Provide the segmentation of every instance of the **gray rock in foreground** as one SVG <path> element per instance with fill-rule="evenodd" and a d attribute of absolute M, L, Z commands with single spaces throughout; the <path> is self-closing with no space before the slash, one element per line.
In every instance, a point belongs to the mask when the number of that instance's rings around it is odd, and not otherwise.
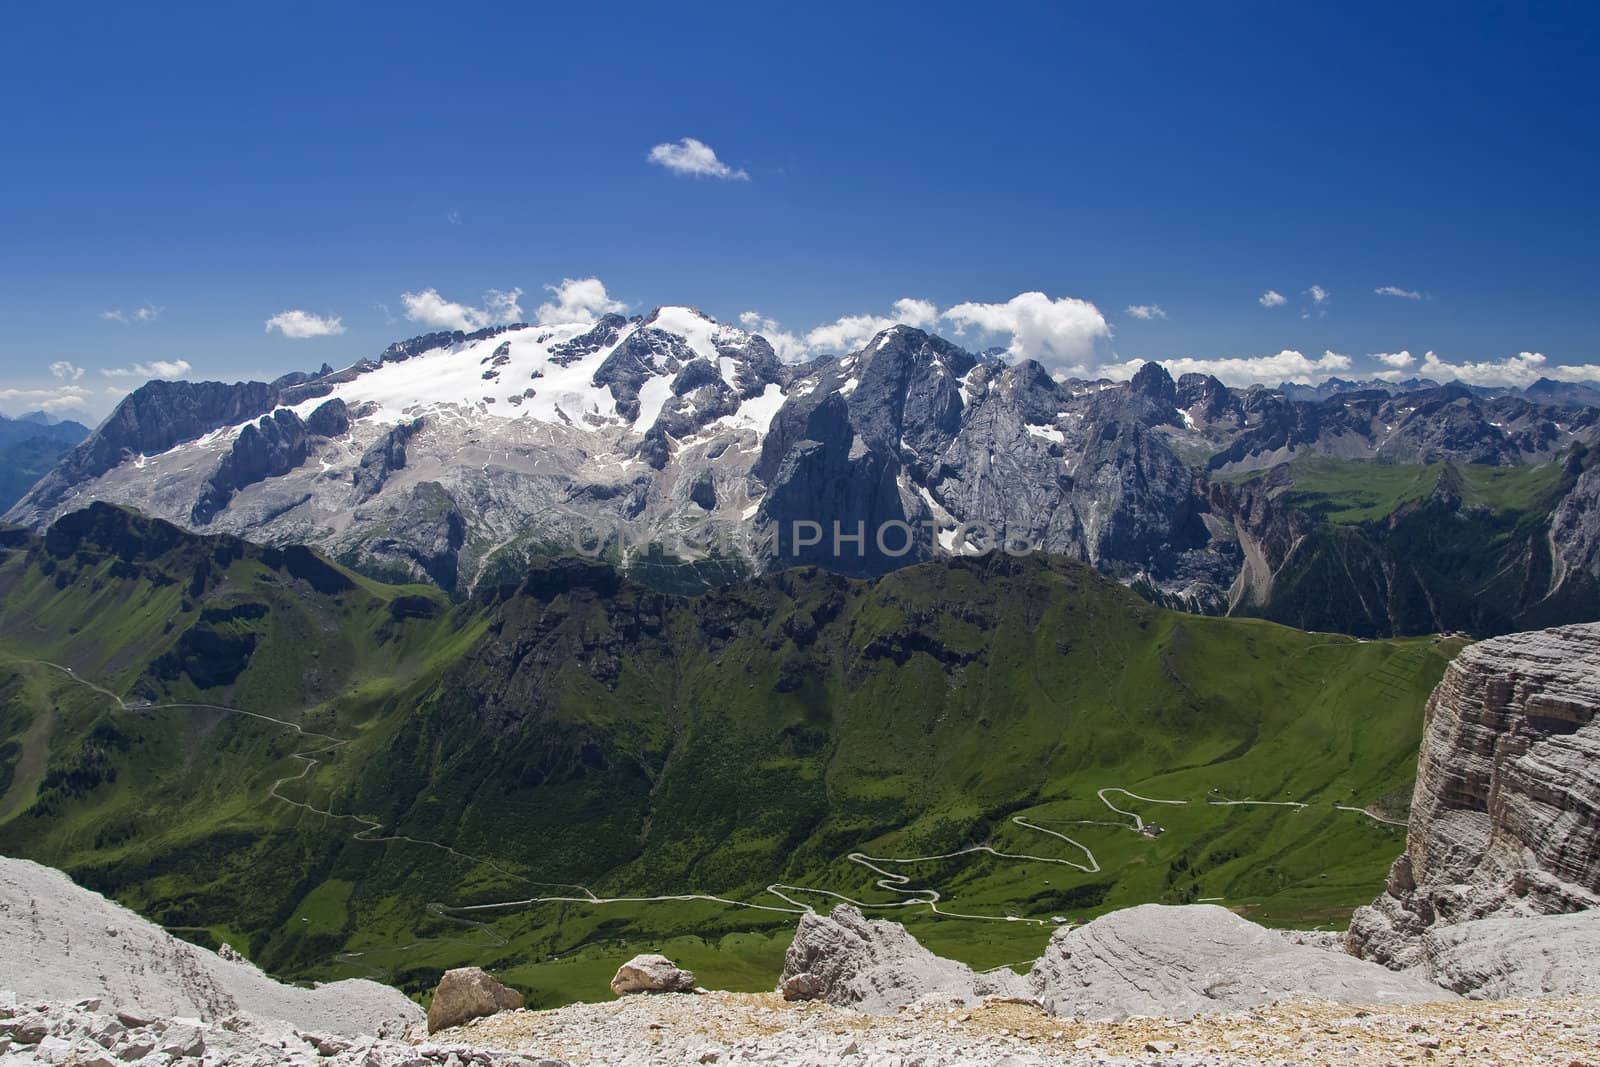
<path fill-rule="evenodd" d="M 696 978 L 692 972 L 679 968 L 667 957 L 657 954 L 643 954 L 635 956 L 620 967 L 610 984 L 611 991 L 618 996 L 640 993 L 689 992 L 695 988 Z"/>
<path fill-rule="evenodd" d="M 520 1009 L 524 1003 L 524 996 L 496 980 L 477 966 L 447 970 L 436 987 L 427 1017 L 427 1027 L 430 1034 L 506 1010 Z"/>
<path fill-rule="evenodd" d="M 0 974 L 25 987 L 27 997 L 72 1002 L 93 997 L 108 1008 L 147 1016 L 217 1020 L 239 1015 L 288 1023 L 301 1029 L 325 1033 L 399 1035 L 423 1020 L 422 1010 L 396 989 L 366 980 L 341 981 L 307 989 L 279 983 L 243 960 L 231 960 L 176 938 L 119 905 L 73 883 L 64 873 L 24 860 L 0 856 Z"/>
<path fill-rule="evenodd" d="M 72 1067 L 338 1067 L 461 1067 L 468 1062 L 483 1067 L 565 1067 L 556 1061 L 450 1043 L 421 1044 L 370 1037 L 347 1037 L 299 1030 L 281 1023 L 234 1016 L 212 1021 L 177 1018 L 142 1018 L 127 1012 L 113 1012 L 101 1001 L 58 1002 L 0 992 L 0 1064 L 13 1065 L 51 1064 Z"/>
<path fill-rule="evenodd" d="M 1487 999 L 1600 994 L 1600 910 L 1535 917 L 1504 917 L 1472 921 L 1431 930 L 1423 940 L 1428 972 L 1441 985 L 1471 997 Z"/>
<path fill-rule="evenodd" d="M 988 996 L 1028 996 L 1025 980 L 1007 970 L 979 974 L 963 963 L 937 956 L 922 945 L 900 924 L 881 920 L 867 920 L 857 908 L 839 904 L 829 916 L 813 913 L 803 916 L 786 956 L 779 987 L 792 999 L 816 999 L 873 1014 L 886 1014 L 930 996 L 962 1002 L 977 1002 Z"/>
<path fill-rule="evenodd" d="M 1081 927 L 1057 932 L 1027 978 L 1033 994 L 1054 1014 L 1093 1019 L 1140 1015 L 1178 1017 L 1245 1008 L 1292 998 L 1315 998 L 1351 1005 L 1411 1004 L 1450 999 L 1453 995 L 1417 977 L 1393 972 L 1379 965 L 1315 947 L 1293 944 L 1278 934 L 1214 905 L 1144 905 L 1108 914 Z"/>

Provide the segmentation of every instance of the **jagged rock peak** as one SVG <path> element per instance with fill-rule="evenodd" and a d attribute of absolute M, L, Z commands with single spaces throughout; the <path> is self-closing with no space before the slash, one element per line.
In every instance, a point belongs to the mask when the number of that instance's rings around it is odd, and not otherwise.
<path fill-rule="evenodd" d="M 1130 387 L 1134 392 L 1173 406 L 1177 398 L 1177 387 L 1167 370 L 1159 363 L 1147 360 L 1134 375 L 1130 382 Z"/>

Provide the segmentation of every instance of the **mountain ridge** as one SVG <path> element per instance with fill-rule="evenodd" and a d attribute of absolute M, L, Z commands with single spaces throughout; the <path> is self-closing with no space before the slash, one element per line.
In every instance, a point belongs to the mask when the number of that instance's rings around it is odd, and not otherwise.
<path fill-rule="evenodd" d="M 1446 462 L 1504 469 L 1574 462 L 1600 434 L 1600 408 L 1576 406 L 1550 382 L 1533 391 L 1561 405 L 1456 385 L 1341 383 L 1323 399 L 1297 399 L 1285 390 L 1229 388 L 1213 377 L 1188 374 L 1177 380 L 1150 362 L 1127 382 L 1055 380 L 1036 362 L 1005 363 L 907 326 L 888 328 L 854 353 L 783 365 L 763 337 L 685 308 L 662 307 L 642 316 L 556 326 L 517 325 L 428 335 L 393 344 L 376 359 L 265 383 L 151 383 L 134 393 L 5 517 L 36 529 L 94 498 L 125 504 L 198 529 L 217 528 L 268 543 L 312 543 L 368 574 L 424 580 L 461 595 L 538 554 L 573 552 L 602 556 L 669 588 L 694 588 L 739 575 L 810 563 L 863 577 L 941 555 L 1000 547 L 1072 555 L 1164 602 L 1208 613 L 1275 611 L 1256 577 L 1284 567 L 1311 527 L 1289 517 L 1273 492 L 1241 504 L 1219 485 L 1311 455 L 1403 466 Z M 1600 512 L 1590 480 L 1538 505 L 1537 522 L 1569 532 L 1529 602 L 1588 603 L 1600 571 Z M 1409 615 L 1339 603 L 1327 618 L 1360 618 L 1361 633 L 1418 632 Z M 1249 532 L 1265 522 L 1294 532 L 1270 561 Z M 1482 628 L 1453 609 L 1431 619 L 1430 628 Z"/>

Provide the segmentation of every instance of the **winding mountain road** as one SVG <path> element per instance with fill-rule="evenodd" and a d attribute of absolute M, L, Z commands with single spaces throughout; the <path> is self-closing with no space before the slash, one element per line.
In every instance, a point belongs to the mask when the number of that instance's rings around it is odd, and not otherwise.
<path fill-rule="evenodd" d="M 788 915 L 805 914 L 816 910 L 795 895 L 825 898 L 871 911 L 924 906 L 929 912 L 946 918 L 1052 925 L 1052 920 L 951 911 L 941 907 L 943 896 L 936 888 L 913 888 L 911 876 L 885 868 L 941 862 L 980 853 L 1004 860 L 1060 865 L 1093 875 L 1104 868 L 1085 843 L 1019 815 L 1010 817 L 1013 824 L 1056 839 L 1082 852 L 1082 862 L 1061 857 L 1002 851 L 985 843 L 944 853 L 909 857 L 884 857 L 856 851 L 845 858 L 878 876 L 872 885 L 903 899 L 867 903 L 834 890 L 783 883 L 770 883 L 764 891 L 783 903 L 767 904 L 699 893 L 604 897 L 579 884 L 538 882 L 505 868 L 490 858 L 467 854 L 441 842 L 398 834 L 382 834 L 383 824 L 364 815 L 336 812 L 283 794 L 283 786 L 306 779 L 327 755 L 350 744 L 352 740 L 305 729 L 300 723 L 225 705 L 185 702 L 130 704 L 117 693 L 80 676 L 73 668 L 45 660 L 21 660 L 49 667 L 112 701 L 119 711 L 131 713 L 190 709 L 238 715 L 282 727 L 320 744 L 288 755 L 302 765 L 298 773 L 279 778 L 270 785 L 267 795 L 282 803 L 330 820 L 359 824 L 351 839 L 368 843 L 400 843 L 435 849 L 456 858 L 484 865 L 510 879 L 532 885 L 574 891 L 568 894 L 539 895 L 492 903 L 453 906 L 433 901 L 424 906 L 428 914 L 481 929 L 500 947 L 508 942 L 487 922 L 476 921 L 469 916 L 545 904 L 611 905 L 674 902 L 702 902 Z M 1108 795 L 1115 794 L 1140 803 L 1183 806 L 1190 800 L 1146 797 L 1119 786 L 1099 788 L 1096 795 L 1109 811 L 1132 822 L 1093 820 L 1050 820 L 1072 825 L 1100 825 L 1144 832 L 1148 825 L 1139 813 L 1119 806 Z M 1300 809 L 1310 806 L 1305 802 L 1207 799 L 1210 806 L 1276 806 Z M 1363 808 L 1335 804 L 1334 809 L 1358 813 L 1384 825 L 1407 825 Z M 355 951 L 340 957 L 355 960 L 364 954 Z"/>

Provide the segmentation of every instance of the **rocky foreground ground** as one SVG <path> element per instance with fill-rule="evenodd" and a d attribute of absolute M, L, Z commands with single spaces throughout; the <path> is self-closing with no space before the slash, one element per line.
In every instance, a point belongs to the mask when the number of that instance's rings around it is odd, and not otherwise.
<path fill-rule="evenodd" d="M 1142 1017 L 1092 1023 L 1064 1021 L 1031 1004 L 992 1001 L 979 1007 L 918 1006 L 891 1016 L 874 1016 L 819 1003 L 787 1003 L 777 994 L 715 993 L 638 996 L 541 1012 L 505 1012 L 420 1040 L 343 1039 L 244 1022 L 148 1021 L 69 1004 L 37 1005 L 0 993 L 0 1064 L 169 1067 L 293 1065 L 339 1067 L 516 1067 L 769 1064 L 778 1067 L 1027 1067 L 1031 1065 L 1149 1065 L 1201 1067 L 1304 1064 L 1366 1065 L 1415 1063 L 1600 1065 L 1600 996 L 1483 1003 L 1464 1001 L 1369 1010 L 1304 1001 L 1183 1021 Z"/>

